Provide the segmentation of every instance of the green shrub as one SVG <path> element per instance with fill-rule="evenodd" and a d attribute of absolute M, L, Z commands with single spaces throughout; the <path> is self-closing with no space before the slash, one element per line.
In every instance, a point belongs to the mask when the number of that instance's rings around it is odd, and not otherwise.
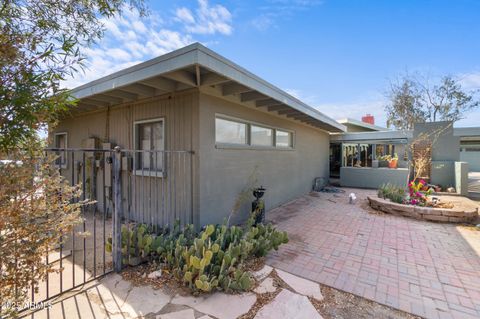
<path fill-rule="evenodd" d="M 405 200 L 405 189 L 401 187 L 388 183 L 386 184 L 382 184 L 379 188 L 377 193 L 379 197 L 385 199 L 389 199 L 393 202 L 402 204 Z"/>
<path fill-rule="evenodd" d="M 194 292 L 209 292 L 213 290 L 223 290 L 228 292 L 249 290 L 253 283 L 250 273 L 245 268 L 245 263 L 248 259 L 264 256 L 273 249 L 277 250 L 280 245 L 288 242 L 287 233 L 276 230 L 271 224 L 266 225 L 260 224 L 253 226 L 253 218 L 251 218 L 245 227 L 218 225 L 208 225 L 199 233 L 195 232 L 193 225 L 187 225 L 182 230 L 177 222 L 172 230 L 156 233 L 150 228 L 145 225 L 137 225 L 128 230 L 126 226 L 122 230 L 122 250 L 124 262 L 133 265 L 147 259 L 153 259 L 166 266 L 179 281 L 186 285 Z M 111 252 L 111 239 L 108 239 L 106 250 Z M 131 244 L 127 251 L 128 243 Z"/>

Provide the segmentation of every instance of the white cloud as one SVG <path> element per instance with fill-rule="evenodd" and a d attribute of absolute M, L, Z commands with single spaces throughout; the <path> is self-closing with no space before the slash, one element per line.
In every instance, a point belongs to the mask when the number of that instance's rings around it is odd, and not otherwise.
<path fill-rule="evenodd" d="M 226 35 L 231 34 L 233 29 L 231 24 L 232 16 L 228 9 L 221 5 L 216 5 L 210 6 L 207 0 L 198 0 L 199 8 L 196 10 L 194 15 L 189 8 L 182 7 L 176 10 L 176 20 L 185 24 L 185 28 L 189 33 L 198 34 L 213 34 L 218 33 Z"/>
<path fill-rule="evenodd" d="M 267 3 L 262 5 L 258 8 L 259 15 L 254 18 L 250 21 L 250 25 L 259 30 L 264 31 L 272 27 L 277 27 L 277 20 L 287 19 L 298 12 L 306 10 L 323 3 L 323 1 L 317 0 L 266 0 Z"/>
<path fill-rule="evenodd" d="M 480 89 L 480 71 L 478 72 L 473 72 L 460 75 L 460 81 L 463 87 L 467 89 L 474 89 L 472 90 Z"/>
<path fill-rule="evenodd" d="M 192 12 L 187 8 L 183 7 L 178 9 L 177 8 L 176 13 L 177 19 L 186 23 L 193 24 L 195 23 L 195 17 L 194 19 Z"/>
<path fill-rule="evenodd" d="M 151 12 L 145 17 L 141 17 L 136 10 L 124 10 L 123 15 L 108 19 L 100 19 L 105 28 L 104 38 L 92 48 L 83 48 L 83 52 L 87 59 L 84 71 L 76 74 L 63 83 L 64 87 L 72 88 L 120 70 L 195 42 L 192 34 L 230 34 L 232 30 L 230 12 L 224 7 L 220 5 L 210 6 L 206 0 L 199 0 L 195 14 L 188 8 L 180 8 L 176 10 L 176 15 L 168 21 L 163 21 L 156 12 Z"/>

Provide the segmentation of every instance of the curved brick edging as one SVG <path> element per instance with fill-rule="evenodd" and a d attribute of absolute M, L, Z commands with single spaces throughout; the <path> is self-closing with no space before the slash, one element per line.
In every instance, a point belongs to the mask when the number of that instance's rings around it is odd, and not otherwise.
<path fill-rule="evenodd" d="M 390 214 L 403 216 L 423 220 L 440 222 L 463 223 L 470 223 L 478 216 L 478 208 L 467 210 L 439 208 L 425 207 L 421 207 L 417 206 L 400 204 L 392 202 L 390 200 L 379 198 L 367 197 L 370 205 L 373 208 Z"/>

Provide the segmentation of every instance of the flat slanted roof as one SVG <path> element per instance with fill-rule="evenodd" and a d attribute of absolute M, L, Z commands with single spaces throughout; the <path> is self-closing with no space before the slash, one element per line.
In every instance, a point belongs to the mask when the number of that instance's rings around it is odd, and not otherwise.
<path fill-rule="evenodd" d="M 256 107 L 330 132 L 343 132 L 347 129 L 341 124 L 275 86 L 258 77 L 245 69 L 198 43 L 194 43 L 188 46 L 114 73 L 80 86 L 71 91 L 74 96 L 79 99 L 79 109 L 84 110 L 91 110 L 173 92 L 191 88 L 214 87 L 222 96 L 234 98 L 239 102 L 243 104 Z"/>
<path fill-rule="evenodd" d="M 338 120 L 338 122 L 347 126 L 350 125 L 372 131 L 388 131 L 389 129 L 372 124 L 357 120 L 349 118 L 344 118 L 346 119 L 342 119 Z"/>

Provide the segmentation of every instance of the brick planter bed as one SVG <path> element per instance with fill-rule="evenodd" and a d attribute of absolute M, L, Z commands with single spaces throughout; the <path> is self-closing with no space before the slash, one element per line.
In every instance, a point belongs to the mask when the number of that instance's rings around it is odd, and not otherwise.
<path fill-rule="evenodd" d="M 394 203 L 387 199 L 367 197 L 370 205 L 374 209 L 382 211 L 386 213 L 424 220 L 439 222 L 462 223 L 471 223 L 478 217 L 478 207 L 459 207 L 455 206 L 451 209 L 442 208 L 424 207 Z"/>

